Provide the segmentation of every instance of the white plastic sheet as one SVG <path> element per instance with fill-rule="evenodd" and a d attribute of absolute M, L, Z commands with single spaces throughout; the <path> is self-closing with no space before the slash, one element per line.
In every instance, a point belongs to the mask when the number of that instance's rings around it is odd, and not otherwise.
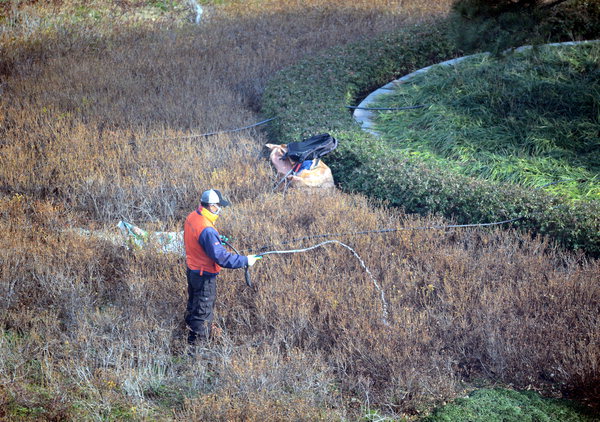
<path fill-rule="evenodd" d="M 137 226 L 125 221 L 120 221 L 117 225 L 123 236 L 125 245 L 130 248 L 139 249 L 151 247 L 156 248 L 160 251 L 166 253 L 176 253 L 181 255 L 185 255 L 185 251 L 183 237 L 183 231 L 179 232 L 151 232 L 144 230 Z"/>

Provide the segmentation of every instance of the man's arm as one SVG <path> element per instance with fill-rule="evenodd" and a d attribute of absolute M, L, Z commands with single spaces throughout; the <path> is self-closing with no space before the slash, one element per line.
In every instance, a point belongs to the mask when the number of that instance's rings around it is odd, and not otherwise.
<path fill-rule="evenodd" d="M 220 267 L 232 269 L 246 267 L 248 264 L 248 259 L 246 256 L 229 253 L 222 244 L 217 231 L 211 227 L 207 227 L 202 232 L 199 238 L 199 242 L 208 256 L 216 262 Z"/>

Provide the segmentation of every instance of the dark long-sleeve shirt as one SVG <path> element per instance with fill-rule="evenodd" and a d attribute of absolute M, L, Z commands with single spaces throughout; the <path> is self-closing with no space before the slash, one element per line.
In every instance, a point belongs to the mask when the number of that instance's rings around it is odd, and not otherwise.
<path fill-rule="evenodd" d="M 234 254 L 228 252 L 221 242 L 218 232 L 214 228 L 208 227 L 201 232 L 199 239 L 200 244 L 209 258 L 215 261 L 220 267 L 232 269 L 246 267 L 248 264 L 248 260 L 247 256 Z"/>

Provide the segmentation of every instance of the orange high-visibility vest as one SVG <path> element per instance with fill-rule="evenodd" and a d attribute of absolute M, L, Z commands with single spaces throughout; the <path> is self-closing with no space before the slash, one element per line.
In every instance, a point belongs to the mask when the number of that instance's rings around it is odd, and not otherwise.
<path fill-rule="evenodd" d="M 205 272 L 214 274 L 218 274 L 221 268 L 217 263 L 208 256 L 200 244 L 199 239 L 203 230 L 208 227 L 215 228 L 211 221 L 201 214 L 199 210 L 195 210 L 187 216 L 184 226 L 184 241 L 186 253 L 186 259 L 187 267 L 192 270 L 199 270 L 201 275 Z"/>

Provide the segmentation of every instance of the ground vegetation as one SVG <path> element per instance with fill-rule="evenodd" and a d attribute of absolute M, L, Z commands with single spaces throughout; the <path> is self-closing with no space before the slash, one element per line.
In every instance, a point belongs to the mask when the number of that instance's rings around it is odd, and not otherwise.
<path fill-rule="evenodd" d="M 208 2 L 204 23 L 197 27 L 192 10 L 181 2 L 101 1 L 67 1 L 1 3 L 0 60 L 0 420 L 266 420 L 359 420 L 368 415 L 411 420 L 483 383 L 535 388 L 547 395 L 571 395 L 592 406 L 598 381 L 598 315 L 600 263 L 584 254 L 561 250 L 547 240 L 510 230 L 423 230 L 418 227 L 447 224 L 441 216 L 413 217 L 360 194 L 288 192 L 286 196 L 272 192 L 273 171 L 259 153 L 267 138 L 260 129 L 208 137 L 196 135 L 258 122 L 264 87 L 276 71 L 332 46 L 354 42 L 432 18 L 450 8 L 449 3 L 376 1 L 356 2 L 325 1 Z M 110 233 L 122 217 L 151 230 L 177 231 L 205 187 L 220 188 L 234 204 L 219 221 L 221 231 L 242 251 L 261 245 L 279 248 L 281 242 L 315 233 L 391 227 L 402 229 L 385 236 L 340 238 L 355 249 L 385 291 L 388 314 L 384 324 L 381 294 L 350 251 L 332 246 L 314 253 L 264 258 L 252 271 L 256 290 L 246 288 L 241 270 L 222 273 L 214 341 L 196 361 L 185 355 L 183 317 L 186 295 L 183 258 L 149 249 L 129 249 L 99 236 L 84 236 L 78 228 Z M 435 50 L 439 43 L 422 41 Z"/>
<path fill-rule="evenodd" d="M 458 45 L 468 51 L 490 51 L 497 54 L 508 48 L 526 43 L 543 44 L 552 39 L 571 39 L 575 38 L 590 39 L 597 38 L 600 31 L 600 4 L 596 1 L 582 0 L 458 0 L 453 3 L 454 18 L 454 36 Z"/>

